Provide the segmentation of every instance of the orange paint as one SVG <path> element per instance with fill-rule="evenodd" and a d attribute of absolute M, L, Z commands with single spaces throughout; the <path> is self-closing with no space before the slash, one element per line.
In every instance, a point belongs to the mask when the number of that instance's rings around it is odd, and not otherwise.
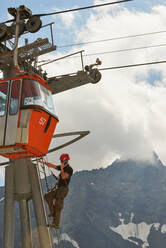
<path fill-rule="evenodd" d="M 28 143 L 30 147 L 34 147 L 37 150 L 44 154 L 46 154 L 52 138 L 58 120 L 52 117 L 51 118 L 50 124 L 48 123 L 49 121 L 49 114 L 45 112 L 40 110 L 40 112 L 35 110 L 32 110 L 32 112 L 29 125 L 29 138 Z M 46 126 L 49 125 L 48 129 L 46 131 Z"/>
<path fill-rule="evenodd" d="M 25 151 L 21 152 L 16 152 L 16 151 L 12 153 L 6 152 L 8 153 L 0 153 L 0 155 L 9 158 L 13 160 L 23 158 L 29 158 L 45 156 L 47 154 L 50 143 L 56 126 L 58 121 L 55 117 L 51 116 L 51 120 L 49 120 L 50 116 L 49 114 L 42 110 L 31 109 L 31 115 L 29 123 L 29 128 L 28 143 L 18 143 L 12 146 L 1 146 L 0 148 L 11 148 L 9 147 L 17 148 L 21 148 Z"/>

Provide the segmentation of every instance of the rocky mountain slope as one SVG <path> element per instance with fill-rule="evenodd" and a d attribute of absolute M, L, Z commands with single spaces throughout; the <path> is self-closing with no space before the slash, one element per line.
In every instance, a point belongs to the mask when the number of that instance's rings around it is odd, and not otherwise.
<path fill-rule="evenodd" d="M 104 169 L 98 169 L 90 171 L 85 171 L 77 172 L 73 175 L 70 186 L 70 191 L 65 201 L 65 207 L 62 216 L 61 235 L 62 241 L 61 246 L 64 248 L 150 248 L 164 248 L 166 245 L 166 167 L 155 157 L 155 163 L 145 162 L 141 162 L 129 160 L 126 161 L 118 160 L 111 165 Z M 19 240 L 19 225 L 16 226 L 17 231 L 16 240 L 17 248 L 21 247 Z M 32 223 L 34 227 L 34 235 L 36 236 L 33 208 L 31 206 Z M 3 213 L 3 197 L 0 198 L 0 211 Z M 0 227 L 2 227 L 3 215 L 2 213 L 0 220 Z M 0 196 L 3 195 L 4 188 L 0 188 Z M 0 232 L 0 243 L 2 243 L 2 232 Z M 43 187 L 45 191 L 45 185 L 43 180 Z M 17 210 L 17 219 L 19 219 Z M 49 178 L 50 182 L 53 179 Z M 39 246 L 36 244 L 35 248 Z"/>
<path fill-rule="evenodd" d="M 156 248 L 164 248 L 166 244 L 166 169 L 157 158 L 155 164 L 131 161 L 115 161 L 109 168 L 90 171 L 83 171 L 75 174 L 72 180 L 70 194 L 66 200 L 62 223 L 63 231 L 75 240 L 80 248 L 89 247 L 102 248 L 100 247 L 125 248 L 145 247 Z"/>

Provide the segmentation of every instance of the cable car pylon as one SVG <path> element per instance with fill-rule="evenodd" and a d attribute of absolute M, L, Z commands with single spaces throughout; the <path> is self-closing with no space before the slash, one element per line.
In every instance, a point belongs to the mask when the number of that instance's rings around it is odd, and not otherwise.
<path fill-rule="evenodd" d="M 18 47 L 20 36 L 28 32 L 33 33 L 38 31 L 43 26 L 39 16 L 33 16 L 32 11 L 23 5 L 17 8 L 8 8 L 9 12 L 15 19 L 0 24 L 0 69 L 3 73 L 3 77 L 0 82 L 0 155 L 10 160 L 5 168 L 5 194 L 4 215 L 3 248 L 14 248 L 14 217 L 15 202 L 19 202 L 22 248 L 33 248 L 31 220 L 29 205 L 31 200 L 33 203 L 39 239 L 40 248 L 53 248 L 45 207 L 42 190 L 38 166 L 32 162 L 34 158 L 42 157 L 49 153 L 75 142 L 89 133 L 88 131 L 74 132 L 65 134 L 66 136 L 77 135 L 80 136 L 62 145 L 49 150 L 49 146 L 52 138 L 64 137 L 64 134 L 54 135 L 55 128 L 59 120 L 56 114 L 52 97 L 52 94 L 56 94 L 82 85 L 90 83 L 94 84 L 100 81 L 102 75 L 96 67 L 101 64 L 98 59 L 96 63 L 81 69 L 75 75 L 71 74 L 48 78 L 46 73 L 42 73 L 41 67 L 37 67 L 37 57 L 56 50 L 53 40 L 52 31 L 52 23 L 50 24 L 51 34 L 51 44 L 47 38 L 43 39 L 40 38 L 28 45 L 28 41 L 23 47 Z M 14 44 L 10 39 L 15 38 Z M 12 22 L 12 25 L 8 24 Z"/>
<path fill-rule="evenodd" d="M 32 248 L 33 246 L 31 221 L 29 205 L 31 199 L 33 203 L 39 237 L 40 248 L 53 248 L 53 244 L 47 218 L 46 213 L 38 166 L 33 163 L 33 158 L 43 157 L 48 153 L 52 152 L 71 144 L 88 134 L 88 131 L 75 132 L 63 134 L 54 135 L 54 131 L 58 122 L 58 118 L 55 111 L 52 95 L 77 87 L 90 83 L 95 84 L 99 82 L 101 78 L 101 74 L 97 68 L 101 63 L 98 58 L 95 63 L 84 67 L 83 63 L 82 50 L 81 55 L 82 68 L 79 72 L 47 78 L 47 73 L 42 72 L 42 65 L 37 66 L 37 58 L 41 55 L 57 50 L 53 38 L 52 23 L 43 26 L 40 17 L 91 8 L 104 6 L 104 4 L 45 14 L 32 15 L 32 11 L 23 4 L 17 8 L 8 8 L 9 14 L 13 16 L 13 19 L 0 23 L 0 69 L 3 73 L 3 77 L 0 81 L 0 155 L 9 159 L 9 162 L 0 164 L 1 165 L 7 165 L 5 168 L 5 193 L 4 216 L 3 243 L 3 248 L 14 248 L 14 212 L 15 202 L 19 202 L 22 248 Z M 29 44 L 26 38 L 24 46 L 18 47 L 20 37 L 26 33 L 34 33 L 47 26 L 50 26 L 51 44 L 47 38 L 40 38 Z M 52 138 L 63 137 L 65 136 L 78 135 L 80 136 L 62 145 L 49 150 L 49 146 Z M 122 0 L 105 4 L 109 5 L 133 1 L 131 0 Z"/>

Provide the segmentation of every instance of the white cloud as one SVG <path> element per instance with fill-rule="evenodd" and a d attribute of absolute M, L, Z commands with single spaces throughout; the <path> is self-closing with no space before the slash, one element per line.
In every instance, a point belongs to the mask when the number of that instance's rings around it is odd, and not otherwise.
<path fill-rule="evenodd" d="M 56 25 L 60 20 L 61 25 L 57 24 L 60 25 L 58 26 L 64 29 L 65 28 L 72 28 L 70 27 L 74 25 L 76 21 L 76 16 L 77 18 L 79 14 L 76 12 L 70 12 L 68 13 L 64 13 L 57 15 L 54 17 L 56 21 Z M 59 11 L 63 11 L 63 9 L 58 9 L 56 8 L 57 13 Z M 78 7 L 76 6 L 74 6 L 73 9 Z"/>
<path fill-rule="evenodd" d="M 60 116 L 62 123 L 60 129 L 88 129 L 92 132 L 81 144 L 77 144 L 69 148 L 74 158 L 75 167 L 77 168 L 94 168 L 97 166 L 104 166 L 103 162 L 107 162 L 110 155 L 110 161 L 117 156 L 121 156 L 140 159 L 152 159 L 152 150 L 155 150 L 164 162 L 166 162 L 165 148 L 166 136 L 165 98 L 166 94 L 165 81 L 166 76 L 165 71 L 165 65 L 154 65 L 156 66 L 125 69 L 119 70 L 102 72 L 103 76 L 101 81 L 97 86 L 91 85 L 63 93 L 55 97 Z M 91 15 L 84 29 L 78 33 L 77 39 L 81 41 L 104 39 L 110 37 L 116 37 L 126 35 L 150 32 L 161 30 L 165 30 L 166 19 L 164 14 L 166 10 L 166 6 L 156 6 L 148 13 L 136 11 L 132 11 L 125 8 L 114 8 L 113 13 L 108 13 L 104 10 Z M 111 66 L 145 62 L 164 59 L 164 54 L 165 48 L 155 48 L 138 51 L 116 54 L 109 54 L 100 56 L 103 62 L 102 68 Z M 97 44 L 92 46 L 88 46 L 86 50 L 89 53 L 156 44 L 164 43 L 165 34 L 129 39 L 124 39 L 111 42 Z M 148 81 L 148 76 L 152 68 L 161 73 L 162 80 L 150 85 Z M 72 67 L 68 61 L 63 61 L 63 69 L 70 71 Z M 93 63 L 96 57 L 85 57 L 86 63 Z M 74 64 L 73 60 L 73 66 L 77 66 L 78 62 Z M 56 69 L 61 68 L 57 64 Z"/>
<path fill-rule="evenodd" d="M 72 13 L 65 14 L 61 14 L 61 18 L 62 22 L 66 27 L 70 27 L 74 22 L 75 18 L 75 14 L 71 12 Z"/>

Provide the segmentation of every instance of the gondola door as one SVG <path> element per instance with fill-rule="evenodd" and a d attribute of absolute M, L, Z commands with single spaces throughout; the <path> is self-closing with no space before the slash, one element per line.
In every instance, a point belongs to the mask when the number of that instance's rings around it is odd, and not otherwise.
<path fill-rule="evenodd" d="M 4 146 L 5 140 L 6 126 L 7 112 L 8 102 L 9 86 L 9 82 L 0 82 L 0 146 Z"/>
<path fill-rule="evenodd" d="M 10 82 L 10 91 L 8 101 L 7 115 L 6 122 L 6 128 L 5 132 L 4 145 L 7 146 L 14 145 L 16 142 L 16 138 L 18 123 L 19 110 L 20 98 L 21 81 L 22 80 L 18 79 Z"/>
<path fill-rule="evenodd" d="M 21 80 L 18 79 L 16 80 L 11 81 L 10 90 L 10 96 L 8 100 L 8 109 L 7 114 L 6 129 L 5 142 L 4 146 L 13 145 L 16 143 L 16 135 L 17 131 L 18 123 L 19 110 L 20 96 Z"/>

